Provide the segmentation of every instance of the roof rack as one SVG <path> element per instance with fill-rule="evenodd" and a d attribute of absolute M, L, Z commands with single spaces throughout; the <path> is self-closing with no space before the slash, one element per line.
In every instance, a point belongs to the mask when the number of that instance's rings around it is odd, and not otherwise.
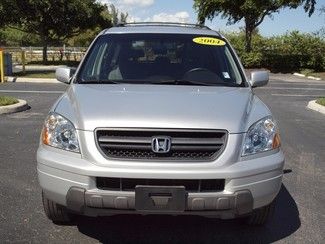
<path fill-rule="evenodd" d="M 173 22 L 130 22 L 128 23 L 119 23 L 115 26 L 119 27 L 134 26 L 169 26 L 184 27 L 199 28 L 206 29 L 210 30 L 210 28 L 204 25 L 198 24 L 181 23 Z"/>

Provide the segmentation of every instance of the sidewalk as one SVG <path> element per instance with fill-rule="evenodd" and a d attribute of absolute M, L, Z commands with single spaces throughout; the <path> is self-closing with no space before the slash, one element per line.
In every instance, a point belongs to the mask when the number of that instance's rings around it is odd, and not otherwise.
<path fill-rule="evenodd" d="M 38 78 L 32 77 L 34 78 L 26 77 L 14 76 L 15 74 L 22 71 L 22 65 L 14 65 L 13 68 L 14 73 L 13 76 L 8 76 L 7 77 L 7 81 L 10 82 L 24 82 L 43 83 L 60 83 L 54 78 Z M 26 65 L 25 68 L 26 71 L 40 71 L 51 72 L 51 71 L 55 72 L 56 69 L 60 67 L 66 67 L 63 65 Z"/>
<path fill-rule="evenodd" d="M 25 68 L 26 71 L 55 71 L 57 68 L 62 67 L 67 67 L 64 65 L 26 65 Z M 18 73 L 16 72 L 21 72 L 23 67 L 21 66 L 23 65 L 13 65 L 13 72 Z"/>
<path fill-rule="evenodd" d="M 325 83 L 325 81 L 323 80 L 318 80 L 310 79 L 306 77 L 294 76 L 296 75 L 290 74 L 274 73 L 270 73 L 270 80 L 284 81 L 287 82 L 299 82 L 306 83 L 310 82 L 315 83 Z"/>
<path fill-rule="evenodd" d="M 7 82 L 15 82 L 19 83 L 19 82 L 36 83 L 61 83 L 55 79 L 45 78 L 34 78 L 18 77 L 7 77 Z"/>

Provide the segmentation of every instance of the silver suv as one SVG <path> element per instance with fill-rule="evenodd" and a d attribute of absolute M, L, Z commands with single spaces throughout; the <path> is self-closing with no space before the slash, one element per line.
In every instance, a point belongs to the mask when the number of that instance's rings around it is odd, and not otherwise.
<path fill-rule="evenodd" d="M 249 224 L 263 224 L 269 217 L 281 185 L 284 161 L 277 124 L 265 104 L 252 92 L 252 88 L 267 84 L 269 77 L 267 71 L 252 72 L 249 81 L 245 75 L 244 70 L 232 47 L 222 35 L 204 26 L 167 23 L 135 23 L 122 25 L 102 31 L 91 45 L 78 69 L 58 68 L 56 74 L 58 80 L 71 85 L 52 107 L 45 121 L 37 154 L 37 167 L 39 182 L 42 189 L 43 203 L 46 215 L 55 222 L 69 221 L 76 214 L 91 216 L 104 216 L 118 214 L 148 214 L 197 215 L 227 219 L 245 216 Z"/>

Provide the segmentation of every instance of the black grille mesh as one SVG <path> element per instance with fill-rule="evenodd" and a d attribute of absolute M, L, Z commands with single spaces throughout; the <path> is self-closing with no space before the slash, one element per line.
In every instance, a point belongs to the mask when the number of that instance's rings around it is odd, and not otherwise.
<path fill-rule="evenodd" d="M 224 190 L 225 180 L 223 179 L 215 179 L 191 180 L 169 179 L 138 179 L 120 178 L 116 178 L 96 177 L 97 188 L 102 190 L 125 191 L 134 191 L 137 185 L 152 186 L 184 186 L 187 192 L 216 192 Z"/>

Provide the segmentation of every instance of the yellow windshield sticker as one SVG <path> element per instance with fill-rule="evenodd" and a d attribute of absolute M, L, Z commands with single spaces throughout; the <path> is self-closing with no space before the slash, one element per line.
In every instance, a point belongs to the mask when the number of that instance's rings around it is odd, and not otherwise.
<path fill-rule="evenodd" d="M 226 45 L 226 43 L 222 40 L 216 38 L 208 37 L 197 37 L 193 39 L 193 43 L 194 42 L 198 44 L 205 45 L 222 46 Z"/>

